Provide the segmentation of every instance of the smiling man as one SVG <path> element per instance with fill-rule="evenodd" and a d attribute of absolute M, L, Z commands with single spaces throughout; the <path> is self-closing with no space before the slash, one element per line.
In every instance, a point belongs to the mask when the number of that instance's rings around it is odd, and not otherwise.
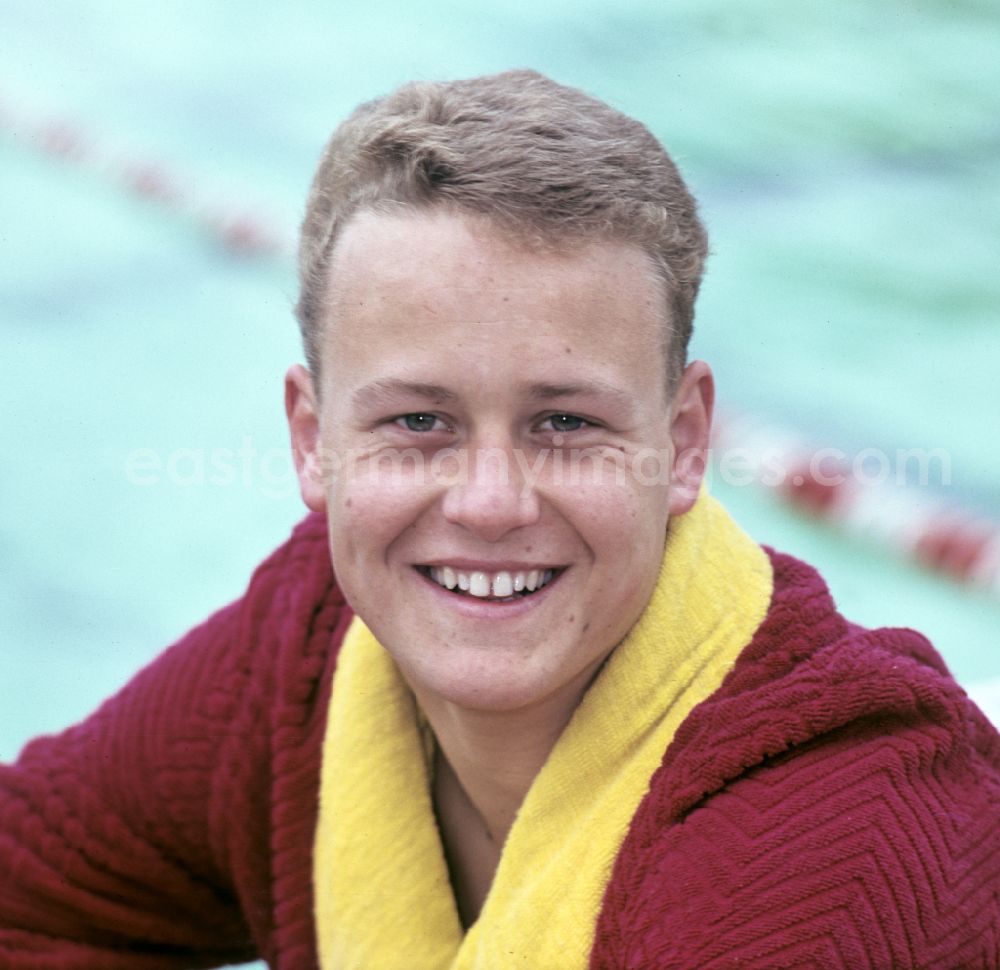
<path fill-rule="evenodd" d="M 910 630 L 865 631 L 842 618 L 812 568 L 753 543 L 702 487 L 714 392 L 709 365 L 685 357 L 707 243 L 693 200 L 665 151 L 644 127 L 594 99 L 528 71 L 458 82 L 412 85 L 360 108 L 333 134 L 314 179 L 301 236 L 299 317 L 309 364 L 288 370 L 285 401 L 302 495 L 312 513 L 256 572 L 244 597 L 190 633 L 83 725 L 28 746 L 17 764 L 0 770 L 0 965 L 6 967 L 187 968 L 261 956 L 276 968 L 459 970 L 466 968 L 998 967 L 1000 738 L 952 680 L 928 642 Z"/>

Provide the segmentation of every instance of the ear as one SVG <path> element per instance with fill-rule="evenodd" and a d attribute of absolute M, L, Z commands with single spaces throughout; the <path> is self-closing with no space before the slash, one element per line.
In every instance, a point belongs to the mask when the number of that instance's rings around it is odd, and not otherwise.
<path fill-rule="evenodd" d="M 290 434 L 293 457 L 303 501 L 311 511 L 326 512 L 326 498 L 317 400 L 311 375 L 304 366 L 297 364 L 289 368 L 285 378 L 285 408 Z"/>
<path fill-rule="evenodd" d="M 714 402 L 714 378 L 708 364 L 703 361 L 694 361 L 686 367 L 672 400 L 670 433 L 673 451 L 673 465 L 671 470 L 668 506 L 670 515 L 681 515 L 688 511 L 697 500 L 706 471 L 709 453 L 711 425 Z"/>

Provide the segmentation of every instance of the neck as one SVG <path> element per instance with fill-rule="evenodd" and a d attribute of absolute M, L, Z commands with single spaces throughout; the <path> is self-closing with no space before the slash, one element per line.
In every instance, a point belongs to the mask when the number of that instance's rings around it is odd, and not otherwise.
<path fill-rule="evenodd" d="M 447 764 L 438 766 L 452 775 L 483 824 L 491 842 L 501 846 L 527 793 L 573 713 L 583 692 L 579 691 L 572 699 L 553 698 L 528 708 L 515 711 L 481 711 L 465 709 L 438 698 L 417 694 L 417 699 L 435 735 L 440 755 Z"/>

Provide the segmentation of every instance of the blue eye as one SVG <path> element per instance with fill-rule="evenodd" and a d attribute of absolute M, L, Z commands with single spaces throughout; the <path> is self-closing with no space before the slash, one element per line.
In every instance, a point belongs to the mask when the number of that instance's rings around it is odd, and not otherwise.
<path fill-rule="evenodd" d="M 432 414 L 422 413 L 410 413 L 395 419 L 395 423 L 403 427 L 412 432 L 417 432 L 419 433 L 433 431 L 438 418 Z"/>
<path fill-rule="evenodd" d="M 551 424 L 552 430 L 559 433 L 566 433 L 578 430 L 588 424 L 584 419 L 574 415 L 566 414 L 559 414 L 548 417 L 543 423 L 547 422 Z"/>

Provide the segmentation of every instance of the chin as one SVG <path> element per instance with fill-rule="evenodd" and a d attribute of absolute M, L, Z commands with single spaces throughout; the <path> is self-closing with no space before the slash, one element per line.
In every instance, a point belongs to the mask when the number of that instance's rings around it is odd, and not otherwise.
<path fill-rule="evenodd" d="M 482 651 L 474 651 L 472 656 L 450 659 L 450 663 L 439 665 L 418 663 L 400 667 L 405 678 L 422 704 L 444 704 L 468 711 L 497 714 L 522 711 L 541 705 L 566 693 L 577 693 L 576 682 L 585 677 L 584 688 L 591 678 L 583 671 L 568 679 L 563 677 L 554 678 L 542 668 L 532 664 L 530 658 L 513 656 L 499 657 L 494 654 L 484 657 Z"/>

